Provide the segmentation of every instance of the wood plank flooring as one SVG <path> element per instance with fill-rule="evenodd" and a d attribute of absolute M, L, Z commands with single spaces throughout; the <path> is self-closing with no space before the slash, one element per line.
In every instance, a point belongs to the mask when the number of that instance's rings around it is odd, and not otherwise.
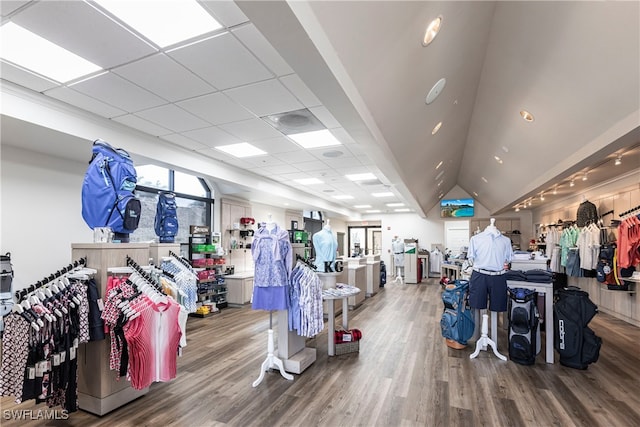
<path fill-rule="evenodd" d="M 491 352 L 483 352 L 475 359 L 468 359 L 475 347 L 473 343 L 463 351 L 446 348 L 439 327 L 442 306 L 440 286 L 432 278 L 425 285 L 398 285 L 391 283 L 350 314 L 350 325 L 364 331 L 359 353 L 328 358 L 326 331 L 307 343 L 317 349 L 317 361 L 292 381 L 287 381 L 276 372 L 268 372 L 258 388 L 252 387 L 266 354 L 268 313 L 244 308 L 230 308 L 206 319 L 190 318 L 188 322 L 188 345 L 179 361 L 178 376 L 173 382 L 154 384 L 147 395 L 102 417 L 79 411 L 63 421 L 8 421 L 5 410 L 46 408 L 29 402 L 17 405 L 8 397 L 0 399 L 3 426 L 327 426 L 640 426 L 640 329 L 600 312 L 589 325 L 604 341 L 599 361 L 583 371 L 545 363 L 541 353 L 533 367 L 498 360 Z M 499 328 L 498 348 L 506 355 L 506 330 Z"/>

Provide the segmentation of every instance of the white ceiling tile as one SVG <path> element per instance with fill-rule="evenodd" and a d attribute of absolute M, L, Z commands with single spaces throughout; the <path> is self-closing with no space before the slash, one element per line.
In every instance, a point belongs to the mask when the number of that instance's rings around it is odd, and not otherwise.
<path fill-rule="evenodd" d="M 272 73 L 267 69 L 230 33 L 224 33 L 209 39 L 167 53 L 169 55 L 220 90 L 268 79 L 273 77 Z"/>
<path fill-rule="evenodd" d="M 311 176 L 303 172 L 298 172 L 296 173 L 289 173 L 278 175 L 279 180 L 284 180 L 282 181 L 288 182 L 292 181 L 295 179 L 299 179 L 310 178 Z"/>
<path fill-rule="evenodd" d="M 182 135 L 202 143 L 210 147 L 232 144 L 243 142 L 230 134 L 216 127 L 209 127 L 205 128 L 186 132 Z"/>
<path fill-rule="evenodd" d="M 109 118 L 126 114 L 127 112 L 90 97 L 67 87 L 58 87 L 45 92 L 46 95 L 91 112 Z"/>
<path fill-rule="evenodd" d="M 12 21 L 106 69 L 114 67 L 153 53 L 155 49 L 85 2 L 81 1 L 41 1 L 12 17 Z"/>
<path fill-rule="evenodd" d="M 257 56 L 259 60 L 278 76 L 289 74 L 294 72 L 293 70 L 260 32 L 256 28 L 252 23 L 232 29 L 232 33 Z"/>
<path fill-rule="evenodd" d="M 328 110 L 326 107 L 322 106 L 309 107 L 309 110 L 329 129 L 335 134 L 333 135 L 340 140 L 336 134 L 336 130 L 339 134 L 344 129 L 338 130 L 334 128 L 340 128 L 340 124 Z"/>
<path fill-rule="evenodd" d="M 115 121 L 126 125 L 133 128 L 152 135 L 157 136 L 166 135 L 171 133 L 172 131 L 168 129 L 162 127 L 154 123 L 148 121 L 144 119 L 131 114 L 127 114 L 127 115 L 111 118 Z"/>
<path fill-rule="evenodd" d="M 249 20 L 236 4 L 231 0 L 201 0 L 200 3 L 211 12 L 218 21 L 227 27 L 230 27 L 244 23 L 249 21 Z"/>
<path fill-rule="evenodd" d="M 117 68 L 112 71 L 117 74 L 165 99 L 173 102 L 184 99 L 193 97 L 205 93 L 212 92 L 216 89 L 164 54 L 159 53 Z"/>
<path fill-rule="evenodd" d="M 211 147 L 205 150 L 199 150 L 198 152 L 203 154 L 208 157 L 229 165 L 235 167 L 243 169 L 251 169 L 255 167 L 242 158 L 238 158 L 234 157 L 214 148 Z"/>
<path fill-rule="evenodd" d="M 344 173 L 353 173 L 351 172 L 355 168 L 361 168 L 361 165 L 357 159 L 353 157 L 344 156 L 342 157 L 332 159 L 326 163 L 330 165 L 330 166 L 340 172 L 344 169 L 349 170 Z"/>
<path fill-rule="evenodd" d="M 266 151 L 271 154 L 278 154 L 279 157 L 284 158 L 287 154 L 300 153 L 304 156 L 304 150 L 301 149 L 295 144 L 285 137 L 281 136 L 282 137 L 264 139 L 256 140 L 252 141 L 251 144 Z M 312 155 L 311 157 L 312 161 L 313 159 Z"/>
<path fill-rule="evenodd" d="M 295 145 L 295 148 L 285 152 L 280 152 L 279 157 L 289 164 L 304 162 L 314 161 L 317 159 L 306 150 L 302 149 Z M 296 145 L 291 143 L 289 144 Z"/>
<path fill-rule="evenodd" d="M 31 1 L 29 0 L 20 1 L 10 0 L 4 0 L 0 2 L 0 12 L 3 17 L 8 15 Z"/>
<path fill-rule="evenodd" d="M 280 164 L 276 166 L 260 167 L 253 169 L 253 172 L 259 173 L 266 176 L 287 174 L 301 172 L 293 166 L 285 164 Z"/>
<path fill-rule="evenodd" d="M 138 112 L 137 111 L 136 115 L 163 126 L 175 132 L 183 132 L 196 129 L 208 127 L 211 125 L 203 120 L 172 104 L 169 104 Z"/>
<path fill-rule="evenodd" d="M 167 103 L 163 99 L 137 86 L 115 74 L 109 72 L 91 79 L 72 85 L 73 89 L 100 100 L 106 103 L 122 109 L 128 112 L 133 112 L 158 106 Z"/>
<path fill-rule="evenodd" d="M 49 89 L 59 86 L 59 83 L 44 78 L 18 67 L 4 61 L 0 61 L 0 75 L 2 79 L 15 83 L 19 85 L 38 92 L 43 92 Z"/>
<path fill-rule="evenodd" d="M 195 141 L 180 134 L 170 134 L 168 135 L 163 135 L 161 138 L 184 148 L 192 150 L 199 150 L 208 149 L 209 147 L 199 142 Z"/>
<path fill-rule="evenodd" d="M 278 78 L 287 88 L 290 91 L 307 107 L 319 106 L 321 103 L 314 93 L 307 87 L 297 74 L 292 74 Z M 314 114 L 327 128 L 336 126 L 328 126 L 314 111 Z M 311 108 L 309 108 L 312 112 Z"/>
<path fill-rule="evenodd" d="M 244 120 L 255 117 L 251 113 L 233 101 L 222 93 L 218 92 L 182 101 L 176 104 L 195 115 L 202 118 L 215 125 Z"/>
<path fill-rule="evenodd" d="M 336 128 L 329 128 L 330 132 L 343 144 L 355 144 L 356 142 L 347 132 L 344 128 L 338 127 Z"/>
<path fill-rule="evenodd" d="M 345 157 L 352 158 L 349 152 L 342 146 L 334 146 L 330 147 L 326 147 L 317 149 L 306 150 L 316 158 L 321 160 L 326 161 L 330 164 L 336 159 L 344 158 Z M 333 155 L 333 153 L 339 153 L 343 153 L 337 157 L 331 157 L 324 155 L 327 154 Z"/>
<path fill-rule="evenodd" d="M 315 160 L 317 161 L 311 161 L 295 163 L 294 164 L 295 167 L 304 172 L 313 171 L 320 171 L 330 169 L 327 164 L 321 161 Z"/>
<path fill-rule="evenodd" d="M 279 137 L 283 135 L 261 119 L 253 119 L 237 122 L 229 123 L 218 126 L 243 141 L 251 141 Z"/>
<path fill-rule="evenodd" d="M 285 163 L 277 157 L 268 155 L 263 155 L 259 156 L 249 157 L 244 158 L 247 162 L 251 164 L 255 167 L 261 167 L 274 166 L 285 165 Z"/>
<path fill-rule="evenodd" d="M 258 116 L 262 116 L 279 113 L 297 110 L 304 107 L 277 79 L 272 79 L 267 81 L 257 83 L 236 88 L 224 91 L 225 93 L 241 105 Z"/>

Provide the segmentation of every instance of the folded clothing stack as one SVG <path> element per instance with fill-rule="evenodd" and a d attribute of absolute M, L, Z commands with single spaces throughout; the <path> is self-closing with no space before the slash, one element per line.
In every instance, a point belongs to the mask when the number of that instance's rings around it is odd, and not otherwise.
<path fill-rule="evenodd" d="M 532 282 L 543 283 L 551 283 L 553 279 L 553 275 L 552 272 L 541 269 L 533 269 L 527 271 L 524 273 L 526 277 L 526 281 Z"/>
<path fill-rule="evenodd" d="M 507 280 L 522 281 L 526 281 L 527 279 L 526 275 L 525 275 L 524 271 L 520 270 L 507 270 L 505 274 L 504 275 L 506 279 Z"/>
<path fill-rule="evenodd" d="M 348 342 L 353 342 L 361 340 L 362 336 L 362 332 L 357 329 L 352 329 L 348 330 L 338 330 L 334 331 L 335 335 L 335 343 L 338 344 Z"/>

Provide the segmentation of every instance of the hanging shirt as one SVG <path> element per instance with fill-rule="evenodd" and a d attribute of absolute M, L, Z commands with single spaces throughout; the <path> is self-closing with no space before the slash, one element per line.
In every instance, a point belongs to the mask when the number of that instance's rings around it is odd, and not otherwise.
<path fill-rule="evenodd" d="M 318 272 L 325 272 L 325 262 L 330 262 L 331 270 L 327 271 L 333 271 L 334 263 L 335 262 L 338 244 L 337 239 L 330 229 L 326 225 L 324 228 L 313 235 L 312 239 L 315 252 L 315 264 Z"/>
<path fill-rule="evenodd" d="M 471 237 L 469 245 L 468 258 L 472 259 L 475 268 L 491 271 L 500 271 L 504 270 L 504 264 L 511 262 L 513 255 L 511 240 L 503 235 L 497 230 L 486 229 L 486 230 Z"/>
<path fill-rule="evenodd" d="M 252 255 L 254 260 L 254 287 L 252 308 L 263 310 L 280 310 L 288 308 L 288 290 L 289 276 L 292 266 L 292 249 L 288 232 L 275 225 L 272 231 L 263 226 L 255 233 L 251 248 Z"/>

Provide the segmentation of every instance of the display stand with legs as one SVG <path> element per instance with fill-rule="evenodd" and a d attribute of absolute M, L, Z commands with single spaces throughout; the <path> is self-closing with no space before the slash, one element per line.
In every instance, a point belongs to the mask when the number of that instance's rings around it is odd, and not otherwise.
<path fill-rule="evenodd" d="M 403 267 L 397 267 L 396 270 L 396 275 L 394 281 L 394 283 L 398 283 L 402 285 L 403 284 L 403 280 L 402 271 Z"/>
<path fill-rule="evenodd" d="M 474 352 L 470 356 L 471 360 L 472 359 L 478 356 L 481 350 L 486 351 L 488 346 L 490 346 L 494 354 L 500 359 L 505 361 L 508 359 L 503 355 L 498 352 L 496 343 L 488 336 L 488 323 L 489 317 L 485 311 L 482 316 L 481 336 L 476 343 L 476 347 Z"/>
<path fill-rule="evenodd" d="M 270 311 L 269 327 L 268 332 L 268 337 L 267 356 L 261 366 L 261 371 L 258 379 L 252 383 L 253 387 L 257 387 L 262 381 L 264 379 L 265 371 L 272 369 L 278 368 L 283 377 L 288 380 L 293 380 L 293 376 L 285 372 L 283 362 L 275 354 L 274 338 L 272 324 L 272 312 Z"/>

